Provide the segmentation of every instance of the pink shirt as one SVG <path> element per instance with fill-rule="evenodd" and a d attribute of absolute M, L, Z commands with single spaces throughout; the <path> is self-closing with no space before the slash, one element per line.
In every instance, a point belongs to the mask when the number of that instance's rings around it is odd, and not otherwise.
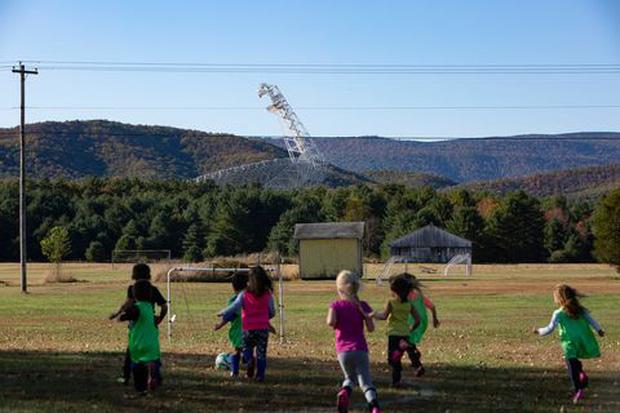
<path fill-rule="evenodd" d="M 331 303 L 331 307 L 335 313 L 337 322 L 335 327 L 336 333 L 336 352 L 349 351 L 368 351 L 368 347 L 364 334 L 364 318 L 355 304 L 347 300 L 339 300 Z M 371 307 L 365 301 L 361 301 L 361 305 L 364 311 L 368 313 L 372 311 Z"/>
<path fill-rule="evenodd" d="M 243 331 L 266 329 L 269 329 L 269 319 L 270 313 L 269 304 L 271 293 L 267 292 L 259 297 L 247 291 L 246 290 L 243 294 L 242 323 L 242 327 Z"/>

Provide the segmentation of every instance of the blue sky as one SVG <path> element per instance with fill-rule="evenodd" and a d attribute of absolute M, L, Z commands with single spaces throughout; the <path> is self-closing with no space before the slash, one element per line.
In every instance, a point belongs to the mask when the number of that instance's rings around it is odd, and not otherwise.
<path fill-rule="evenodd" d="M 508 1 L 487 0 L 399 1 L 191 1 L 124 1 L 0 0 L 0 67 L 16 60 L 221 63 L 250 64 L 400 64 L 423 65 L 549 64 L 620 64 L 620 0 L 530 0 Z M 39 75 L 29 77 L 27 85 L 28 106 L 59 108 L 28 110 L 28 121 L 87 119 L 108 119 L 131 123 L 167 125 L 246 135 L 277 135 L 283 133 L 276 118 L 262 109 L 268 103 L 257 98 L 256 89 L 261 82 L 277 83 L 312 135 L 320 136 L 355 135 L 462 137 L 582 131 L 620 131 L 620 108 L 462 109 L 473 106 L 620 105 L 620 74 L 533 75 L 345 75 L 74 72 L 42 69 Z M 19 122 L 19 79 L 5 66 L 0 72 L 0 126 L 14 126 Z M 307 108 L 368 106 L 462 107 L 457 109 L 389 110 L 311 110 Z M 249 109 L 205 110 L 198 107 L 228 107 Z M 119 110 L 87 109 L 91 107 L 113 107 Z M 152 108 L 136 110 L 121 107 Z"/>

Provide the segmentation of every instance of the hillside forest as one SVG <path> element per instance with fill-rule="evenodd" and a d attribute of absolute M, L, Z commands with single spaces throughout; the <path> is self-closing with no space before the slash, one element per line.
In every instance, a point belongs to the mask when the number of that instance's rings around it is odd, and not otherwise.
<path fill-rule="evenodd" d="M 56 227 L 67 228 L 71 252 L 64 259 L 106 262 L 114 249 L 170 249 L 174 258 L 195 262 L 215 257 L 275 250 L 284 256 L 295 257 L 298 248 L 292 237 L 294 224 L 331 221 L 366 221 L 365 253 L 369 257 L 387 259 L 391 241 L 425 225 L 433 224 L 472 241 L 474 262 L 591 262 L 595 260 L 593 222 L 604 226 L 604 219 L 592 220 L 597 209 L 608 197 L 596 203 L 569 201 L 562 197 L 536 198 L 522 191 L 499 196 L 462 189 L 438 192 L 430 186 L 412 188 L 397 184 L 367 185 L 333 188 L 321 186 L 287 190 L 266 190 L 256 186 L 234 187 L 218 187 L 210 181 L 199 183 L 177 180 L 154 181 L 123 178 L 103 178 L 93 177 L 81 181 L 47 180 L 28 181 L 27 187 L 28 257 L 30 261 L 45 261 L 40 242 Z M 0 261 L 19 261 L 18 182 L 13 179 L 0 180 Z"/>

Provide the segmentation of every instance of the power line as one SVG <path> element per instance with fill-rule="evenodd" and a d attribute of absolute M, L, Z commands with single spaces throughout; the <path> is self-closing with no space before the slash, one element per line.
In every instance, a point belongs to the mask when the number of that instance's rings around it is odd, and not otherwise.
<path fill-rule="evenodd" d="M 507 105 L 485 106 L 370 106 L 298 106 L 297 110 L 314 111 L 389 111 L 412 110 L 525 110 L 548 109 L 615 109 L 620 108 L 620 104 L 598 105 L 593 104 L 591 105 Z M 250 106 L 30 106 L 26 109 L 33 110 L 91 110 L 114 111 L 121 110 L 152 111 L 169 110 L 173 111 L 180 110 L 213 111 L 264 111 L 264 107 Z M 0 109 L 4 111 L 17 110 L 19 107 L 8 107 Z"/>
<path fill-rule="evenodd" d="M 203 63 L 181 62 L 129 62 L 107 61 L 51 61 L 26 61 L 32 64 L 38 64 L 41 70 L 75 71 L 132 72 L 239 74 L 259 73 L 264 74 L 333 75 L 462 75 L 466 74 L 479 75 L 495 74 L 500 75 L 542 75 L 563 74 L 570 75 L 593 74 L 620 74 L 620 64 L 610 63 L 556 64 L 516 64 L 438 65 L 382 64 L 321 64 L 245 63 Z"/>

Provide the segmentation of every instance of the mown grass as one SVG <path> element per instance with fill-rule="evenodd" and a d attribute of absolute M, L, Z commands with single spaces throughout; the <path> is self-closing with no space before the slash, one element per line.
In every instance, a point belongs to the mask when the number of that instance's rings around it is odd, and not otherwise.
<path fill-rule="evenodd" d="M 243 380 L 232 383 L 223 372 L 211 369 L 215 355 L 228 349 L 226 333 L 210 331 L 217 311 L 224 305 L 231 292 L 228 284 L 175 284 L 172 310 L 178 315 L 171 343 L 162 338 L 165 385 L 149 398 L 135 398 L 131 389 L 117 383 L 127 336 L 126 326 L 108 321 L 106 317 L 122 302 L 126 287 L 127 269 L 110 270 L 109 266 L 74 265 L 70 270 L 75 278 L 87 281 L 73 284 L 31 286 L 29 295 L 21 295 L 15 280 L 16 266 L 0 265 L 0 278 L 12 285 L 0 287 L 0 411 L 332 411 L 335 393 L 342 378 L 334 353 L 333 332 L 325 324 L 326 311 L 335 294 L 332 282 L 289 282 L 285 283 L 286 344 L 280 345 L 272 335 L 266 384 L 261 385 Z M 435 300 L 442 322 L 441 328 L 429 331 L 421 348 L 428 374 L 418 380 L 406 369 L 404 389 L 391 389 L 386 356 L 385 324 L 378 325 L 377 332 L 368 335 L 374 379 L 385 411 L 555 411 L 620 411 L 620 335 L 617 330 L 620 311 L 617 305 L 620 283 L 613 270 L 600 266 L 480 266 L 474 278 L 423 276 L 429 296 Z M 546 324 L 554 308 L 550 289 L 559 281 L 570 282 L 592 296 L 583 301 L 609 334 L 600 340 L 603 356 L 599 359 L 584 362 L 591 379 L 591 389 L 584 405 L 574 409 L 567 396 L 570 389 L 556 336 L 540 338 L 530 333 L 531 327 Z M 381 307 L 389 295 L 387 288 L 366 283 L 362 296 L 374 307 Z M 363 411 L 365 407 L 359 391 L 353 397 L 355 411 Z M 45 266 L 31 270 L 34 277 Z"/>

